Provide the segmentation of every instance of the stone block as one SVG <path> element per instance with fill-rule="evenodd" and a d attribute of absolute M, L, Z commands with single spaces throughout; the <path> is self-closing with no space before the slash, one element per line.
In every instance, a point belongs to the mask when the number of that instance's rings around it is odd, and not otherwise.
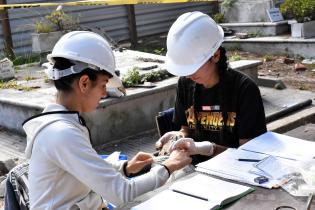
<path fill-rule="evenodd" d="M 5 58 L 0 61 L 0 80 L 8 80 L 14 78 L 15 74 L 14 76 L 14 72 L 13 63 L 7 58 Z"/>

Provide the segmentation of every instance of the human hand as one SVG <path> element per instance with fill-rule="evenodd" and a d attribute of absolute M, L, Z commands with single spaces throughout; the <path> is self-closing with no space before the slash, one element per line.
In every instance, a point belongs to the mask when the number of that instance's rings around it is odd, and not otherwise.
<path fill-rule="evenodd" d="M 170 173 L 171 173 L 182 168 L 191 163 L 192 159 L 191 159 L 189 154 L 187 151 L 183 150 L 175 150 L 173 151 L 172 151 L 168 159 L 163 162 L 164 165 L 169 169 Z"/>
<path fill-rule="evenodd" d="M 210 156 L 213 154 L 214 150 L 214 144 L 210 142 L 206 141 L 200 142 L 196 142 L 191 138 L 182 138 L 175 142 L 174 142 L 170 149 L 171 151 L 176 150 L 186 150 L 191 155 L 199 154 L 203 155 Z"/>
<path fill-rule="evenodd" d="M 177 139 L 182 138 L 184 137 L 184 133 L 180 131 L 171 131 L 166 133 L 161 137 L 160 137 L 158 141 L 155 144 L 155 145 L 157 149 L 161 149 L 167 142 L 169 142 L 170 139 Z"/>
<path fill-rule="evenodd" d="M 129 161 L 128 162 L 126 168 L 127 175 L 134 174 L 138 172 L 146 166 L 146 165 L 151 164 L 152 164 L 153 160 L 153 156 L 151 154 L 143 152 L 139 152 Z"/>

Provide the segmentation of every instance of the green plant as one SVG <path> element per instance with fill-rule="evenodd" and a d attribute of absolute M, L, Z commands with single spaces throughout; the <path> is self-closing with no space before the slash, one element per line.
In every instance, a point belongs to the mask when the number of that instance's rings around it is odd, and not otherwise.
<path fill-rule="evenodd" d="M 46 74 L 44 77 L 44 82 L 46 83 L 50 83 L 51 82 L 51 78 L 50 80 Z"/>
<path fill-rule="evenodd" d="M 237 0 L 224 0 L 221 4 L 221 6 L 225 8 L 226 9 L 230 9 L 234 4 Z"/>
<path fill-rule="evenodd" d="M 31 54 L 27 54 L 23 56 L 19 56 L 17 57 L 12 61 L 14 66 L 23 65 L 21 64 L 31 63 L 38 62 L 40 61 L 40 57 L 39 55 Z M 17 68 L 16 69 L 17 71 Z"/>
<path fill-rule="evenodd" d="M 226 22 L 225 17 L 223 13 L 216 13 L 213 17 L 214 21 L 217 23 L 222 23 Z"/>
<path fill-rule="evenodd" d="M 73 30 L 79 26 L 79 20 L 67 14 L 62 10 L 58 10 L 54 10 L 49 14 L 45 16 L 45 19 L 35 23 L 35 29 L 37 33 L 46 33 L 54 31 L 62 31 Z"/>
<path fill-rule="evenodd" d="M 268 62 L 273 60 L 273 56 L 271 55 L 264 55 L 263 58 L 264 62 Z"/>
<path fill-rule="evenodd" d="M 229 61 L 237 61 L 242 59 L 241 55 L 240 55 L 236 53 L 232 53 L 234 54 L 230 56 Z"/>
<path fill-rule="evenodd" d="M 155 49 L 152 51 L 156 54 L 161 55 L 165 55 L 166 51 L 167 50 L 163 47 L 161 48 Z"/>
<path fill-rule="evenodd" d="M 133 85 L 140 84 L 141 82 L 141 78 L 140 73 L 138 68 L 134 67 L 134 68 L 128 70 L 127 74 L 124 76 L 122 80 L 125 87 L 129 87 Z"/>
<path fill-rule="evenodd" d="M 52 25 L 50 24 L 45 23 L 41 21 L 40 22 L 36 22 L 35 25 L 35 31 L 38 33 L 48 33 L 54 31 L 54 29 Z"/>
<path fill-rule="evenodd" d="M 314 20 L 315 20 L 315 0 L 285 0 L 283 4 L 281 4 L 280 9 L 280 10 L 286 17 L 293 18 L 298 22 L 300 23 L 309 21 Z"/>
<path fill-rule="evenodd" d="M 27 81 L 33 80 L 37 78 L 34 77 L 29 75 L 27 77 L 26 75 L 24 79 Z"/>
<path fill-rule="evenodd" d="M 261 31 L 257 30 L 259 31 L 252 31 L 248 32 L 248 36 L 251 37 L 261 37 L 262 35 Z"/>
<path fill-rule="evenodd" d="M 18 90 L 29 91 L 36 88 L 37 87 L 29 87 L 18 84 L 16 80 L 9 80 L 11 81 L 3 82 L 5 81 L 0 81 L 0 89 L 14 89 Z"/>
<path fill-rule="evenodd" d="M 172 76 L 173 75 L 169 74 L 166 70 L 160 70 L 158 71 L 153 71 L 149 73 L 143 75 L 141 79 L 141 82 L 154 82 L 163 80 L 168 78 Z"/>
<path fill-rule="evenodd" d="M 140 74 L 139 70 L 137 67 L 131 68 L 133 69 L 128 70 L 127 74 L 124 76 L 122 80 L 125 87 L 130 87 L 136 85 L 142 84 L 145 82 L 154 82 L 163 80 L 168 78 L 172 76 L 172 75 L 165 70 L 162 70 L 154 71 L 141 75 Z"/>

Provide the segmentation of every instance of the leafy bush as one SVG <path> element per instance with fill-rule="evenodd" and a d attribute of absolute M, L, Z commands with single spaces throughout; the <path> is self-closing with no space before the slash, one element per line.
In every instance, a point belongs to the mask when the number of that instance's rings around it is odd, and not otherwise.
<path fill-rule="evenodd" d="M 37 33 L 46 33 L 54 31 L 60 31 L 73 30 L 79 27 L 79 21 L 73 17 L 67 14 L 62 10 L 53 10 L 50 14 L 45 16 L 45 19 L 35 23 L 35 29 Z"/>
<path fill-rule="evenodd" d="M 229 61 L 237 61 L 242 60 L 242 56 L 237 53 L 232 53 L 234 54 L 230 56 Z"/>
<path fill-rule="evenodd" d="M 131 87 L 129 86 L 140 84 L 141 82 L 141 76 L 139 72 L 139 69 L 138 68 L 135 68 L 128 70 L 127 74 L 123 77 L 122 82 L 123 80 L 123 85 L 126 87 Z"/>
<path fill-rule="evenodd" d="M 139 70 L 136 66 L 135 68 L 128 70 L 127 74 L 124 76 L 122 80 L 125 87 L 130 87 L 136 85 L 142 84 L 145 82 L 155 82 L 163 80 L 173 76 L 165 70 L 153 71 L 150 72 L 142 75 L 141 76 Z"/>
<path fill-rule="evenodd" d="M 221 6 L 227 9 L 230 9 L 232 6 L 233 8 L 233 6 L 237 0 L 223 0 L 223 3 L 222 1 Z"/>
<path fill-rule="evenodd" d="M 285 0 L 285 2 L 280 6 L 280 10 L 286 17 L 293 18 L 298 22 L 300 23 L 309 21 L 314 20 L 315 20 L 315 0 Z"/>
<path fill-rule="evenodd" d="M 154 82 L 163 80 L 168 78 L 172 76 L 172 75 L 165 70 L 160 70 L 158 71 L 153 71 L 149 73 L 144 74 L 142 77 L 141 81 L 144 82 Z"/>
<path fill-rule="evenodd" d="M 223 13 L 216 13 L 213 17 L 214 21 L 217 23 L 222 23 L 226 22 L 225 18 Z"/>

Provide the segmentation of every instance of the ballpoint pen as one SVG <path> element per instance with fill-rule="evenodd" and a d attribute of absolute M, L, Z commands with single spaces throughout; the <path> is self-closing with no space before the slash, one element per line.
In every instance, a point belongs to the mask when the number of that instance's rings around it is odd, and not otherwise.
<path fill-rule="evenodd" d="M 311 210 L 311 205 L 313 197 L 313 193 L 310 193 L 308 197 L 306 206 L 306 210 Z"/>
<path fill-rule="evenodd" d="M 262 160 L 259 159 L 249 159 L 243 158 L 239 158 L 238 161 L 251 162 L 258 162 Z"/>

